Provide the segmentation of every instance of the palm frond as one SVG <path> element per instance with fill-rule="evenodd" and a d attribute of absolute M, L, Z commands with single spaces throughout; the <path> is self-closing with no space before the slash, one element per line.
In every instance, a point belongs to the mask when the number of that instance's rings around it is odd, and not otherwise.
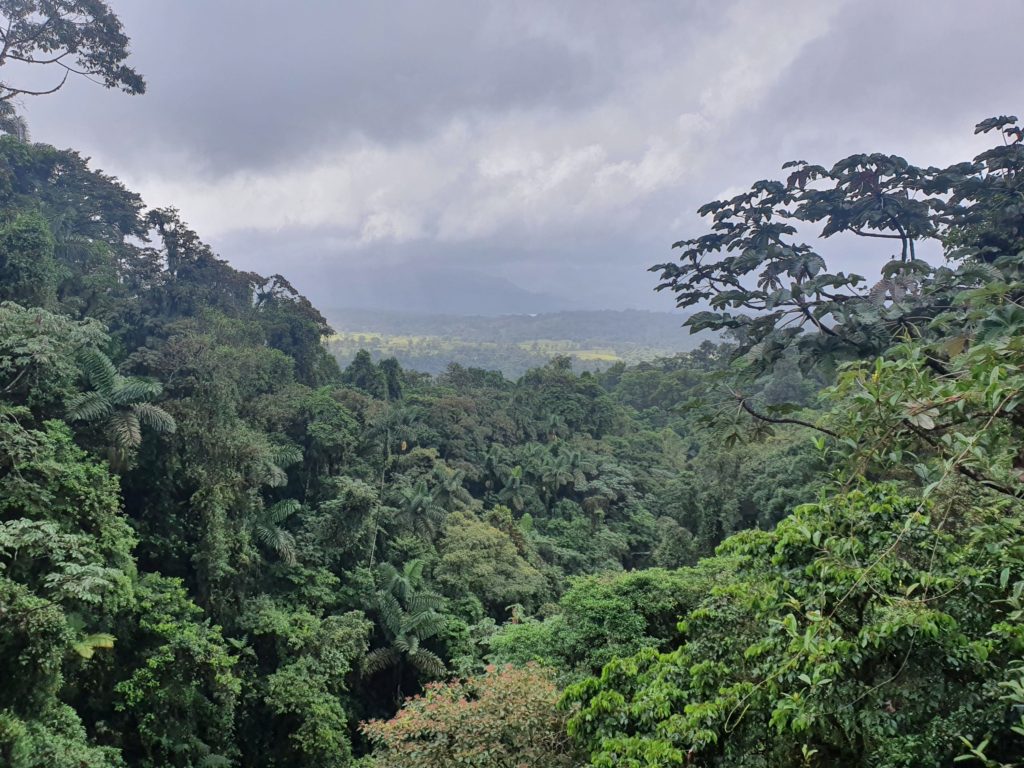
<path fill-rule="evenodd" d="M 396 580 L 402 578 L 394 565 L 387 561 L 380 563 L 377 567 L 377 571 L 380 577 L 380 584 L 384 585 L 387 591 L 394 592 L 393 586 Z"/>
<path fill-rule="evenodd" d="M 361 667 L 363 676 L 371 676 L 398 663 L 400 659 L 400 654 L 393 648 L 381 648 L 370 651 L 364 658 Z"/>
<path fill-rule="evenodd" d="M 257 523 L 253 528 L 254 535 L 260 543 L 277 554 L 284 561 L 290 565 L 294 565 L 296 561 L 296 545 L 294 537 L 290 532 L 274 525 L 268 525 L 264 523 Z"/>
<path fill-rule="evenodd" d="M 400 604 L 395 596 L 389 592 L 378 591 L 378 607 L 382 619 L 385 625 L 395 637 L 402 634 L 404 614 Z"/>
<path fill-rule="evenodd" d="M 279 524 L 283 522 L 301 509 L 302 505 L 297 499 L 286 499 L 276 503 L 270 507 L 263 513 L 262 517 L 267 520 L 275 524 Z"/>
<path fill-rule="evenodd" d="M 414 558 L 406 563 L 403 568 L 403 577 L 411 586 L 415 587 L 420 584 L 425 565 L 425 561 L 420 558 Z"/>
<path fill-rule="evenodd" d="M 432 611 L 440 611 L 443 601 L 441 597 L 430 593 L 425 592 L 414 594 L 410 597 L 408 603 L 409 612 L 412 614 L 426 613 Z"/>
<path fill-rule="evenodd" d="M 270 448 L 269 453 L 269 457 L 272 462 L 279 467 L 284 468 L 298 463 L 303 460 L 303 452 L 296 446 L 288 444 L 273 444 Z"/>
<path fill-rule="evenodd" d="M 405 632 L 418 641 L 428 639 L 435 636 L 440 632 L 442 627 L 441 616 L 435 612 L 430 611 L 423 613 L 407 616 L 404 628 Z"/>
<path fill-rule="evenodd" d="M 115 382 L 108 395 L 112 404 L 125 406 L 143 402 L 148 402 L 157 398 L 162 392 L 162 387 L 159 383 L 136 378 L 119 378 Z"/>
<path fill-rule="evenodd" d="M 432 677 L 441 677 L 447 670 L 446 666 L 442 660 L 434 653 L 424 648 L 420 648 L 414 653 L 409 655 L 409 659 L 413 666 L 421 672 Z"/>
<path fill-rule="evenodd" d="M 111 392 L 114 388 L 118 378 L 117 370 L 109 358 L 99 350 L 93 349 L 88 349 L 81 352 L 80 357 L 80 366 L 87 379 L 94 388 L 105 393 Z"/>
<path fill-rule="evenodd" d="M 78 655 L 85 659 L 91 659 L 97 649 L 108 649 L 113 648 L 115 640 L 114 635 L 107 633 L 93 633 L 83 637 L 73 644 L 73 648 Z"/>
<path fill-rule="evenodd" d="M 261 483 L 270 487 L 282 487 L 288 484 L 288 474 L 279 466 L 270 462 L 263 462 L 260 466 L 261 473 L 257 476 Z"/>
<path fill-rule="evenodd" d="M 176 430 L 176 423 L 173 417 L 166 411 L 160 407 L 149 403 L 137 403 L 130 408 L 141 424 L 160 434 L 173 434 Z"/>
<path fill-rule="evenodd" d="M 68 398 L 66 402 L 66 410 L 65 417 L 67 421 L 97 421 L 108 417 L 112 412 L 112 408 L 107 399 L 97 392 L 78 393 Z"/>
<path fill-rule="evenodd" d="M 107 427 L 116 447 L 126 450 L 136 449 L 141 444 L 141 426 L 136 415 L 130 411 L 112 413 L 108 420 Z"/>

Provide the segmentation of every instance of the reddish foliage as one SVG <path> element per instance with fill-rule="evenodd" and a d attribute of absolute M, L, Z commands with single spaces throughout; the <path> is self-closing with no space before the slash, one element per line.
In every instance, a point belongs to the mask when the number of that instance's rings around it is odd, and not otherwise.
<path fill-rule="evenodd" d="M 457 766 L 471 768 L 566 768 L 577 764 L 565 734 L 565 715 L 556 708 L 560 694 L 547 672 L 534 665 L 523 667 L 488 667 L 483 675 L 442 683 L 429 683 L 423 695 L 408 699 L 399 713 L 389 721 L 376 720 L 361 724 L 362 730 L 374 744 L 379 764 L 391 768 L 447 768 Z"/>

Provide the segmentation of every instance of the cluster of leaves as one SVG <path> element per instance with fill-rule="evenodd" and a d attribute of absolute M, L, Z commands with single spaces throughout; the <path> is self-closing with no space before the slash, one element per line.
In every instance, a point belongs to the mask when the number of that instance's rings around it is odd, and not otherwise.
<path fill-rule="evenodd" d="M 690 330 L 713 329 L 734 332 L 756 369 L 772 364 L 789 349 L 798 349 L 800 361 L 807 368 L 878 355 L 902 337 L 922 338 L 954 321 L 956 300 L 964 291 L 999 290 L 998 285 L 1020 279 L 1019 251 L 1024 247 L 1020 203 L 1024 149 L 1015 117 L 999 117 L 978 124 L 976 133 L 1003 132 L 1007 140 L 970 161 L 943 168 L 913 166 L 901 157 L 878 154 L 855 154 L 827 168 L 802 162 L 786 164 L 792 171 L 785 182 L 761 180 L 740 196 L 704 205 L 699 213 L 712 218 L 712 233 L 674 244 L 682 250 L 679 261 L 656 265 L 663 282 L 657 287 L 675 292 L 679 307 L 710 306 L 687 319 Z M 894 250 L 875 278 L 829 271 L 827 261 L 813 246 L 796 240 L 809 228 L 821 226 L 820 239 L 844 235 L 888 241 Z M 946 263 L 934 265 L 921 256 L 921 243 L 931 240 L 945 246 Z"/>
<path fill-rule="evenodd" d="M 593 754 L 594 766 L 755 765 L 947 765 L 962 751 L 961 737 L 986 737 L 991 757 L 1017 755 L 1024 744 L 1003 720 L 1008 708 L 998 695 L 1009 662 L 1022 652 L 1020 624 L 1010 620 L 1010 600 L 1022 588 L 1021 508 L 1004 505 L 977 508 L 955 495 L 933 505 L 880 486 L 869 486 L 822 504 L 801 506 L 772 532 L 739 533 L 720 548 L 717 560 L 729 561 L 732 569 L 680 623 L 684 643 L 670 654 L 651 649 L 606 665 L 600 676 L 569 688 L 566 699 L 582 704 L 569 729 Z"/>
<path fill-rule="evenodd" d="M 547 673 L 538 667 L 528 665 L 524 667 L 488 667 L 483 674 L 446 684 L 428 683 L 423 694 L 405 702 L 399 714 L 390 721 L 370 721 L 362 726 L 363 731 L 378 748 L 372 765 L 391 768 L 518 768 L 522 766 L 545 766 L 549 768 L 570 768 L 578 763 L 565 731 L 565 714 L 557 709 L 559 692 Z"/>

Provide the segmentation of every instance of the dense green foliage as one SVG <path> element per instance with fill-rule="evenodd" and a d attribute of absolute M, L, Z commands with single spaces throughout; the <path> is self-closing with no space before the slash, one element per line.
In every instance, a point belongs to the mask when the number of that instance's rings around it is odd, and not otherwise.
<path fill-rule="evenodd" d="M 1021 655 L 1021 633 L 1007 622 L 1022 563 L 1021 515 L 1002 506 L 963 509 L 964 499 L 954 496 L 932 506 L 882 487 L 868 487 L 823 504 L 801 506 L 774 531 L 739 534 L 721 547 L 718 556 L 733 566 L 682 619 L 683 646 L 667 654 L 651 650 L 607 664 L 600 676 L 569 689 L 568 700 L 586 703 L 573 719 L 571 731 L 595 751 L 595 766 L 675 765 L 690 761 L 731 766 L 770 765 L 918 766 L 947 764 L 963 749 L 957 735 L 990 733 L 990 752 L 1008 756 L 1021 746 L 1003 720 L 1007 708 L 998 686 L 1008 663 Z"/>
<path fill-rule="evenodd" d="M 725 569 L 706 597 L 682 616 L 678 649 L 648 649 L 605 665 L 600 675 L 570 687 L 565 702 L 578 704 L 569 727 L 596 766 L 760 765 L 943 766 L 964 762 L 993 767 L 1019 765 L 1024 753 L 1020 659 L 1024 650 L 1021 596 L 1024 591 L 1021 372 L 1024 368 L 1024 247 L 1020 198 L 1024 183 L 1024 147 L 1013 117 L 981 123 L 979 131 L 1002 130 L 1007 140 L 974 161 L 943 170 L 911 168 L 899 158 L 855 156 L 829 170 L 800 164 L 787 184 L 759 181 L 752 194 L 705 207 L 715 218 L 715 234 L 684 243 L 682 266 L 660 266 L 684 306 L 709 298 L 713 309 L 693 319 L 694 327 L 732 328 L 741 340 L 738 380 L 730 394 L 735 411 L 770 424 L 798 423 L 821 432 L 817 445 L 834 469 L 832 492 L 821 502 L 799 506 L 772 532 L 739 533 L 693 570 L 695 580 L 709 568 Z M 736 389 L 780 354 L 794 353 L 807 368 L 840 365 L 839 381 L 826 393 L 830 408 L 813 422 L 753 403 Z M 784 243 L 791 220 L 826 222 L 824 236 L 843 231 L 895 239 L 902 247 L 872 289 L 857 293 L 862 278 L 829 273 L 813 249 Z M 915 257 L 915 240 L 940 238 L 949 263 L 934 268 Z M 743 275 L 760 268 L 758 288 L 745 287 Z M 732 315 L 728 307 L 763 310 L 752 316 Z M 735 254 L 711 261 L 706 256 L 720 249 Z"/>
<path fill-rule="evenodd" d="M 240 273 L 216 258 L 171 210 L 148 211 L 116 181 L 90 170 L 76 154 L 6 138 L 0 144 L 5 243 L 0 265 L 0 367 L 2 483 L 5 676 L 19 681 L 3 702 L 3 755 L 16 765 L 214 765 L 346 765 L 365 744 L 355 729 L 360 718 L 392 714 L 401 697 L 450 672 L 477 672 L 504 643 L 489 640 L 504 621 L 514 629 L 562 621 L 556 602 L 575 576 L 691 564 L 730 533 L 752 524 L 770 525 L 787 512 L 786 493 L 798 497 L 813 485 L 818 459 L 810 445 L 785 432 L 763 444 L 726 447 L 694 415 L 675 411 L 678 402 L 708 383 L 727 356 L 714 345 L 636 370 L 618 366 L 601 376 L 576 374 L 562 357 L 514 382 L 496 373 L 453 366 L 435 380 L 362 355 L 340 371 L 321 341 L 330 332 L 323 318 L 282 278 Z M 636 606 L 652 614 L 646 638 L 622 637 L 599 654 L 586 651 L 601 631 L 599 617 L 554 649 L 579 673 L 598 671 L 604 660 L 661 642 L 682 602 L 666 594 L 659 606 Z M 732 488 L 737 470 L 753 479 L 745 488 Z M 564 599 L 587 603 L 576 585 Z"/>
<path fill-rule="evenodd" d="M 73 152 L 27 143 L 23 127 L 1 110 L 0 225 L 0 685 L 0 764 L 21 768 L 413 765 L 774 766 L 1015 766 L 1024 760 L 1024 147 L 1015 118 L 985 121 L 1006 139 L 971 163 L 922 170 L 887 155 L 856 155 L 828 169 L 799 163 L 786 183 L 759 182 L 750 194 L 709 206 L 714 233 L 685 243 L 682 262 L 658 267 L 683 306 L 710 303 L 690 324 L 732 333 L 736 345 L 710 343 L 668 358 L 579 375 L 562 356 L 509 381 L 501 373 L 453 364 L 435 378 L 360 351 L 343 371 L 327 349 L 328 323 L 283 277 L 240 272 L 221 260 L 169 209 L 155 210 Z M 142 89 L 123 63 L 126 40 L 104 3 L 0 3 L 35 24 L 42 12 L 86 14 L 63 34 L 109 86 Z M 797 222 L 899 244 L 877 281 L 832 272 L 812 247 L 791 243 Z M 916 256 L 920 239 L 937 239 L 947 260 L 934 266 Z"/>

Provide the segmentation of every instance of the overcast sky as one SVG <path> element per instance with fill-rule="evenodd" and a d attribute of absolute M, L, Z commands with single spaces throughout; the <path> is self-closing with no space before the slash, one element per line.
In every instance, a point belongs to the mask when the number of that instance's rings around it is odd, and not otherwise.
<path fill-rule="evenodd" d="M 855 151 L 892 151 L 924 165 L 964 160 L 985 144 L 971 135 L 978 119 L 1024 109 L 1018 59 L 1024 4 L 1018 0 L 615 0 L 485 2 L 481 0 L 291 0 L 111 0 L 132 40 L 133 63 L 148 81 L 148 94 L 134 98 L 81 81 L 24 105 L 34 139 L 81 150 L 156 206 L 173 205 L 219 253 L 240 268 L 283 273 L 322 306 L 380 303 L 390 284 L 457 282 L 467 273 L 475 301 L 516 302 L 515 285 L 563 306 L 670 309 L 670 297 L 654 294 L 649 265 L 669 258 L 671 242 L 703 231 L 694 211 L 702 202 L 739 191 L 794 158 L 827 164 Z M 458 309 L 447 296 L 436 309 Z"/>

